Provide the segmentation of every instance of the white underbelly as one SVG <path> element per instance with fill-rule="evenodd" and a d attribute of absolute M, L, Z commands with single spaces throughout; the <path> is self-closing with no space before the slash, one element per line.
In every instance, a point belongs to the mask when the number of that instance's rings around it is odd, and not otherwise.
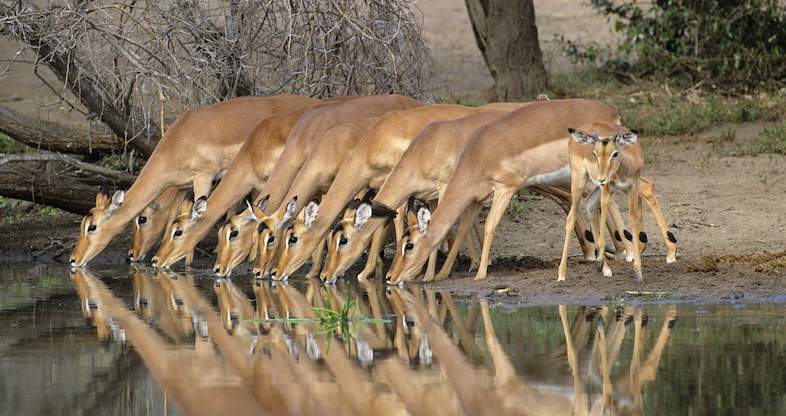
<path fill-rule="evenodd" d="M 569 164 L 559 169 L 551 172 L 530 177 L 524 182 L 523 186 L 557 186 L 570 185 L 571 179 L 571 170 Z"/>

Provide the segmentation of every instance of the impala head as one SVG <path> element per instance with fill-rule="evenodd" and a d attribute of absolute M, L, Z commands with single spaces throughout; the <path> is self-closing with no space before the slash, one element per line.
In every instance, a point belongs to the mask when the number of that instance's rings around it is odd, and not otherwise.
<path fill-rule="evenodd" d="M 221 226 L 218 232 L 217 257 L 213 270 L 218 277 L 228 277 L 234 268 L 247 258 L 252 262 L 257 253 L 257 227 L 264 215 L 263 209 L 267 201 L 267 196 L 254 205 L 249 204 L 245 210 L 238 214 L 233 216 Z"/>
<path fill-rule="evenodd" d="M 300 268 L 312 254 L 310 247 L 314 247 L 316 242 L 324 236 L 309 232 L 319 214 L 319 204 L 315 201 L 311 201 L 303 210 L 303 215 L 296 218 L 290 226 L 286 228 L 281 238 L 282 242 L 278 250 L 278 256 L 276 267 L 271 271 L 270 276 L 275 280 L 285 280 Z"/>
<path fill-rule="evenodd" d="M 108 223 L 114 211 L 118 209 L 124 202 L 124 191 L 117 191 L 111 198 L 103 191 L 96 194 L 95 207 L 91 209 L 89 214 L 83 218 L 80 227 L 80 235 L 69 260 L 72 267 L 82 267 L 104 249 L 116 233 L 118 227 L 122 227 L 123 223 L 119 225 Z"/>
<path fill-rule="evenodd" d="M 275 213 L 261 218 L 257 228 L 257 249 L 253 272 L 256 278 L 261 278 L 269 276 L 271 270 L 274 266 L 278 251 L 279 243 L 282 239 L 282 235 L 285 229 L 285 225 L 290 222 L 295 215 L 297 196 L 294 196 L 287 204 L 283 213 L 280 217 Z"/>
<path fill-rule="evenodd" d="M 132 225 L 132 236 L 131 247 L 128 253 L 128 259 L 132 262 L 141 262 L 155 243 L 157 238 L 161 236 L 161 230 L 166 227 L 167 218 L 166 211 L 166 207 L 162 208 L 159 203 L 154 201 L 147 206 L 138 216 L 134 218 Z"/>
<path fill-rule="evenodd" d="M 319 278 L 327 283 L 334 283 L 338 277 L 342 276 L 363 253 L 370 243 L 374 230 L 371 225 L 367 225 L 368 220 L 373 217 L 395 218 L 396 211 L 379 203 L 363 202 L 357 199 L 348 205 L 344 218 L 332 230 L 328 243 L 328 252 L 324 268 Z"/>
<path fill-rule="evenodd" d="M 194 202 L 189 198 L 184 199 L 180 205 L 178 216 L 175 219 L 167 228 L 164 233 L 161 245 L 157 253 L 151 260 L 153 266 L 158 268 L 167 269 L 172 265 L 185 257 L 193 250 L 193 244 L 190 243 L 188 236 L 199 218 L 203 216 L 207 208 L 207 198 L 202 196 Z"/>
<path fill-rule="evenodd" d="M 415 278 L 422 268 L 422 264 L 419 265 L 415 264 L 415 255 L 427 234 L 429 224 L 431 217 L 431 211 L 425 206 L 418 206 L 415 200 L 411 200 L 407 214 L 407 222 L 408 228 L 397 247 L 393 262 L 386 276 L 386 283 L 393 285 L 400 285 L 407 281 Z"/>
<path fill-rule="evenodd" d="M 593 183 L 599 186 L 607 185 L 616 173 L 620 165 L 620 157 L 624 147 L 636 143 L 638 137 L 635 132 L 619 126 L 605 123 L 594 123 L 578 129 L 568 129 L 571 136 L 579 144 L 592 146 L 592 154 L 588 168 L 588 174 Z"/>

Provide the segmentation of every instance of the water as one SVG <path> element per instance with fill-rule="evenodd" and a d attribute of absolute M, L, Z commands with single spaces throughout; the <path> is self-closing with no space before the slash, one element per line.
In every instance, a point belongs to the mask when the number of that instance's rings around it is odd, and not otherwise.
<path fill-rule="evenodd" d="M 460 414 L 603 414 L 723 415 L 786 414 L 786 307 L 782 304 L 703 304 L 516 307 L 496 300 L 458 299 L 417 286 L 403 290 L 344 282 L 333 288 L 298 280 L 287 285 L 257 284 L 247 277 L 217 280 L 205 275 L 156 274 L 142 268 L 73 273 L 57 268 L 4 267 L 0 272 L 0 415 L 37 414 L 213 414 L 220 413 L 365 414 Z M 352 319 L 347 327 L 333 327 L 316 319 L 330 315 L 325 309 L 340 311 L 347 302 L 357 307 L 345 308 Z M 386 320 L 363 322 L 364 317 Z"/>

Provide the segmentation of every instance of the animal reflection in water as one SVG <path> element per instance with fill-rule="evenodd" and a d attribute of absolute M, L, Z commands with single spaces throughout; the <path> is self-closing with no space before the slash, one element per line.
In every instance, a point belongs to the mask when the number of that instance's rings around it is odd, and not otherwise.
<path fill-rule="evenodd" d="M 474 302 L 463 316 L 449 294 L 416 287 L 405 289 L 380 287 L 369 281 L 354 287 L 337 287 L 310 282 L 303 293 L 289 285 L 257 281 L 253 301 L 229 279 L 217 279 L 213 286 L 219 310 L 199 290 L 193 277 L 166 272 L 150 275 L 142 268 L 129 271 L 133 289 L 133 310 L 111 292 L 102 281 L 84 270 L 75 270 L 71 276 L 81 301 L 83 314 L 91 321 L 99 338 L 131 343 L 164 390 L 188 414 L 238 414 L 255 413 L 292 414 L 507 414 L 540 415 L 643 414 L 642 385 L 655 381 L 658 364 L 676 317 L 676 307 L 667 307 L 659 334 L 646 356 L 643 343 L 647 317 L 642 308 L 579 308 L 571 321 L 565 306 L 557 307 L 565 339 L 559 350 L 531 360 L 520 377 L 497 338 L 486 299 Z M 367 324 L 325 329 L 316 318 L 325 309 L 338 310 L 351 301 L 356 314 L 376 318 Z M 624 339 L 633 336 L 633 350 L 629 364 L 619 362 Z M 481 319 L 483 335 L 475 334 Z M 489 357 L 492 370 L 481 364 Z"/>

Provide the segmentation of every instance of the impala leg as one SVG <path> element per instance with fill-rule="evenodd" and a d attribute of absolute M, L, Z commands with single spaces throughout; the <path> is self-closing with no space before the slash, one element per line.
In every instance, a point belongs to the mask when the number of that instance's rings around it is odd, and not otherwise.
<path fill-rule="evenodd" d="M 605 254 L 605 238 L 606 234 L 604 229 L 599 229 L 599 233 L 597 235 L 597 246 L 601 251 L 598 256 L 599 265 L 604 277 L 612 277 L 612 272 L 608 264 Z M 601 196 L 600 215 L 599 224 L 606 224 L 608 207 L 610 199 L 610 191 L 608 186 L 603 186 L 601 189 Z"/>
<path fill-rule="evenodd" d="M 598 243 L 598 236 L 600 232 L 600 221 L 599 214 L 600 195 L 601 191 L 600 188 L 596 188 L 586 197 L 586 202 L 585 209 L 590 222 L 590 227 L 591 231 L 588 234 L 585 230 L 585 237 L 594 247 L 592 255 L 588 260 L 597 261 L 600 254 L 605 252 L 605 248 L 601 248 Z"/>
<path fill-rule="evenodd" d="M 587 226 L 583 215 L 579 214 L 576 217 L 575 233 L 581 249 L 586 260 L 594 260 L 595 256 L 595 248 L 594 243 L 590 242 L 586 237 Z M 559 205 L 567 215 L 570 210 L 571 198 L 569 193 L 555 187 L 536 187 L 535 189 Z"/>
<path fill-rule="evenodd" d="M 317 278 L 322 267 L 321 265 L 326 245 L 327 237 L 321 239 L 318 245 L 312 254 L 312 264 L 310 269 L 306 276 L 308 279 Z"/>
<path fill-rule="evenodd" d="M 479 266 L 480 257 L 477 248 L 482 245 L 481 235 L 482 237 L 481 224 L 477 213 L 472 224 L 470 236 L 470 240 L 468 244 L 468 252 L 471 262 L 469 270 L 470 272 Z M 478 206 L 478 214 L 480 208 Z"/>
<path fill-rule="evenodd" d="M 186 254 L 185 259 L 184 258 L 186 268 L 190 269 L 193 263 L 194 251 L 193 249 Z"/>
<path fill-rule="evenodd" d="M 612 221 L 609 222 L 609 230 L 614 242 L 616 252 L 620 255 L 624 252 L 627 260 L 629 262 L 633 260 L 632 251 L 633 253 L 633 243 L 625 237 L 625 224 L 618 206 L 613 198 L 610 199 L 609 211 Z M 612 231 L 612 223 L 614 228 Z"/>
<path fill-rule="evenodd" d="M 476 280 L 484 279 L 486 277 L 490 252 L 490 248 L 494 232 L 517 188 L 518 187 L 512 186 L 495 189 L 492 204 L 487 217 L 484 229 L 483 243 L 480 264 L 475 279 Z"/>
<path fill-rule="evenodd" d="M 563 249 L 558 272 L 558 281 L 564 281 L 566 276 L 568 251 L 569 248 L 570 236 L 576 225 L 576 216 L 580 215 L 579 210 L 579 205 L 586 180 L 586 172 L 577 172 L 577 169 L 572 169 L 571 188 L 571 204 L 566 223 L 565 234 Z"/>
<path fill-rule="evenodd" d="M 381 270 L 378 270 L 379 254 L 384 247 L 385 238 L 389 227 L 387 226 L 382 226 L 377 228 L 374 232 L 369 250 L 368 251 L 366 264 L 363 270 L 359 273 L 357 277 L 359 281 L 365 281 L 373 274 L 377 275 L 377 277 L 380 277 Z"/>
<path fill-rule="evenodd" d="M 462 244 L 466 238 L 476 220 L 480 207 L 480 203 L 472 203 L 465 211 L 459 220 L 459 226 L 455 241 L 451 247 L 446 259 L 436 277 L 436 280 L 440 280 L 448 278 Z M 471 248 L 474 244 L 474 242 L 471 238 L 466 241 Z"/>
<path fill-rule="evenodd" d="M 433 281 L 435 273 L 437 257 L 440 248 L 436 248 L 438 249 L 433 250 L 429 256 L 427 264 L 426 271 L 424 275 L 423 280 L 425 282 Z"/>
<path fill-rule="evenodd" d="M 395 230 L 396 248 L 402 240 L 404 233 L 404 220 L 406 217 L 406 203 L 396 208 L 397 214 L 393 221 Z"/>
<path fill-rule="evenodd" d="M 677 248 L 676 243 L 676 239 L 672 233 L 668 230 L 668 223 L 663 213 L 655 194 L 655 184 L 644 178 L 639 178 L 639 189 L 641 196 L 647 204 L 652 212 L 667 250 L 667 263 L 672 263 L 676 262 L 676 254 Z"/>
<path fill-rule="evenodd" d="M 629 192 L 629 214 L 633 237 L 633 253 L 634 259 L 633 264 L 636 277 L 636 280 L 641 281 L 643 278 L 641 267 L 641 235 L 643 222 L 641 216 L 641 200 L 639 196 L 639 192 L 638 183 L 635 183 L 631 188 Z"/>
<path fill-rule="evenodd" d="M 603 409 L 610 409 L 612 398 L 612 386 L 610 378 L 610 365 L 608 351 L 608 346 L 605 334 L 605 321 L 603 319 L 599 321 L 596 333 L 598 340 L 598 346 L 600 358 L 600 370 L 602 377 L 602 387 Z"/>

